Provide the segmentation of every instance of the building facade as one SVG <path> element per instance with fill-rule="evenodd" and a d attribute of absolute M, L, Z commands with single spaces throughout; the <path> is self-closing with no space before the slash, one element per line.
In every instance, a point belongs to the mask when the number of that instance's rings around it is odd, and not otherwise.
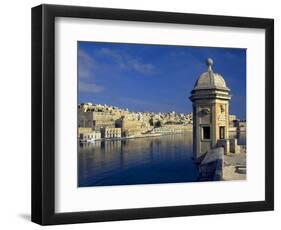
<path fill-rule="evenodd" d="M 202 74 L 201 75 L 196 82 L 191 94 L 190 99 L 193 104 L 193 150 L 195 159 L 199 159 L 212 148 L 223 146 L 225 150 L 225 154 L 229 154 L 229 102 L 231 98 L 230 93 L 229 95 L 230 90 L 227 86 L 224 79 L 220 74 L 213 72 L 212 67 L 214 61 L 208 57 L 207 64 L 207 71 Z"/>
<path fill-rule="evenodd" d="M 82 127 L 84 128 L 78 128 L 78 138 L 80 142 L 91 142 L 96 140 L 100 140 L 101 138 L 101 133 L 98 131 L 96 131 L 91 128 L 86 128 Z"/>
<path fill-rule="evenodd" d="M 102 128 L 101 130 L 101 134 L 102 138 L 108 139 L 111 138 L 119 138 L 123 137 L 121 135 L 121 128 L 111 128 L 105 127 L 107 128 Z"/>
<path fill-rule="evenodd" d="M 115 126 L 115 119 L 116 119 L 114 115 L 108 112 L 103 112 L 89 111 L 85 111 L 79 110 L 78 115 L 78 122 L 79 127 L 89 127 L 94 129 L 95 130 L 99 130 L 102 128 L 107 127 L 114 128 Z"/>

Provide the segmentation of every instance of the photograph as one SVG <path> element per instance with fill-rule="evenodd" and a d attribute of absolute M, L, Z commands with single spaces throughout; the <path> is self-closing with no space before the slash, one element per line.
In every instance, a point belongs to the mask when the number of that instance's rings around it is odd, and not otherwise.
<path fill-rule="evenodd" d="M 195 182 L 247 180 L 246 149 L 246 48 L 180 46 L 173 45 L 114 43 L 89 41 L 77 41 L 77 62 L 78 66 L 77 77 L 78 86 L 77 111 L 78 173 L 78 187 L 126 185 Z"/>
<path fill-rule="evenodd" d="M 239 16 L 234 12 L 216 15 L 199 13 L 195 10 L 164 11 L 151 8 L 151 4 L 145 9 L 121 6 L 121 8 L 43 4 L 31 8 L 31 132 L 31 221 L 41 225 L 73 224 L 95 222 L 198 216 L 211 215 L 239 213 L 274 211 L 274 22 L 274 18 L 243 14 Z"/>

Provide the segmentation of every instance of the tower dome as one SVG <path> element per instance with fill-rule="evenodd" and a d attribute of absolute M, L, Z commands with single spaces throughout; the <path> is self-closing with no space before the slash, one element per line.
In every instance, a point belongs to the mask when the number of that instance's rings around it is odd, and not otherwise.
<path fill-rule="evenodd" d="M 196 82 L 194 88 L 194 90 L 207 89 L 218 89 L 230 91 L 226 84 L 224 78 L 220 74 L 213 72 L 212 68 L 213 62 L 214 61 L 210 58 L 208 58 L 206 63 L 207 63 L 208 68 L 206 72 L 202 73 L 201 75 Z"/>

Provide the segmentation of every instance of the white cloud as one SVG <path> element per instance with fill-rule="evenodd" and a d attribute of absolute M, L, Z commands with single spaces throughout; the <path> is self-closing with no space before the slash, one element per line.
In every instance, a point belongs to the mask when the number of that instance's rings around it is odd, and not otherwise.
<path fill-rule="evenodd" d="M 84 51 L 80 49 L 78 54 L 79 66 L 79 78 L 84 78 L 82 79 L 94 77 L 95 73 L 95 69 L 97 68 L 97 64 L 94 58 L 92 57 Z"/>
<path fill-rule="evenodd" d="M 119 53 L 111 49 L 107 48 L 102 48 L 101 50 L 100 48 L 99 54 L 107 57 L 111 59 L 122 69 L 133 70 L 135 71 L 146 75 L 147 74 L 152 74 L 155 72 L 155 68 L 152 64 L 141 62 L 143 61 L 138 58 L 134 57 L 125 53 Z"/>
<path fill-rule="evenodd" d="M 83 92 L 86 93 L 84 92 L 93 93 L 98 93 L 103 91 L 104 89 L 104 87 L 102 86 L 100 86 L 94 83 L 88 83 L 81 81 L 79 81 L 79 92 Z"/>
<path fill-rule="evenodd" d="M 80 49 L 78 54 L 79 66 L 79 71 L 78 75 L 79 79 L 79 92 L 96 93 L 102 92 L 104 89 L 104 87 L 97 84 L 93 82 L 95 75 L 95 71 L 97 67 L 97 63 L 95 59 L 92 57 L 86 52 Z"/>
<path fill-rule="evenodd" d="M 153 65 L 152 64 L 148 64 L 142 63 L 136 59 L 131 58 L 128 62 L 133 69 L 138 72 L 145 74 L 151 74 L 153 73 L 155 69 Z"/>
<path fill-rule="evenodd" d="M 99 54 L 103 56 L 105 56 L 111 59 L 116 63 L 117 63 L 120 68 L 126 68 L 126 64 L 124 59 L 123 56 L 116 52 L 108 48 L 102 48 L 99 50 Z"/>

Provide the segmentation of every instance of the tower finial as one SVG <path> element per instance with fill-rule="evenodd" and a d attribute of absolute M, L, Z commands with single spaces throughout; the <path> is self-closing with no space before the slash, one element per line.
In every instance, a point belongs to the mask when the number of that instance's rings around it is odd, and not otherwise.
<path fill-rule="evenodd" d="M 213 64 L 213 59 L 209 58 L 208 58 L 206 62 L 208 67 L 208 71 L 212 71 L 212 67 L 211 67 Z"/>

